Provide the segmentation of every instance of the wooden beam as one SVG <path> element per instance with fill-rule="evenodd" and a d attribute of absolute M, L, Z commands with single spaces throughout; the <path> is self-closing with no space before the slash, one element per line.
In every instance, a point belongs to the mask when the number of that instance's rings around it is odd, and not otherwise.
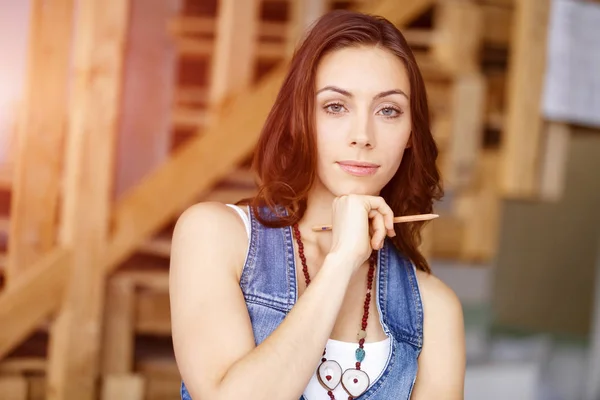
<path fill-rule="evenodd" d="M 0 377 L 0 393 L 2 393 L 2 400 L 28 400 L 28 395 L 27 391 L 28 387 L 26 378 L 22 376 L 8 376 Z"/>
<path fill-rule="evenodd" d="M 326 13 L 327 9 L 327 5 L 325 0 L 306 0 L 304 1 L 297 1 L 291 2 L 290 7 L 291 8 L 290 23 L 288 23 L 288 32 L 286 44 L 286 54 L 291 57 L 300 40 L 308 28 L 320 17 Z"/>
<path fill-rule="evenodd" d="M 6 274 L 8 286 L 27 268 L 35 264 L 55 243 L 63 148 L 68 107 L 67 102 L 69 63 L 71 48 L 73 9 L 73 0 L 31 1 L 31 14 L 28 62 L 24 107 L 21 111 L 22 119 L 18 125 L 16 162 L 10 214 L 12 218 Z"/>
<path fill-rule="evenodd" d="M 168 259 L 170 257 L 171 243 L 171 238 L 153 238 L 143 243 L 139 248 L 138 251 L 143 254 L 156 256 L 161 257 Z"/>
<path fill-rule="evenodd" d="M 208 100 L 208 92 L 207 88 L 199 86 L 192 86 L 188 87 L 180 87 L 176 89 L 175 96 L 175 104 L 201 103 L 206 103 Z"/>
<path fill-rule="evenodd" d="M 502 148 L 501 174 L 500 178 L 503 195 L 512 198 L 531 198 L 536 196 L 539 189 L 538 184 L 542 124 L 541 103 L 545 72 L 548 23 L 550 4 L 550 0 L 523 0 L 515 3 L 515 11 L 509 62 L 506 125 L 502 140 Z"/>
<path fill-rule="evenodd" d="M 482 7 L 484 24 L 483 37 L 484 42 L 495 46 L 508 47 L 510 43 L 511 35 L 511 28 L 513 20 L 513 9 L 492 4 L 480 4 L 481 9 Z"/>
<path fill-rule="evenodd" d="M 0 360 L 37 328 L 42 320 L 59 308 L 66 281 L 70 259 L 70 253 L 64 249 L 58 248 L 53 250 L 29 268 L 11 285 L 0 293 L 0 338 Z"/>
<path fill-rule="evenodd" d="M 211 77 L 209 91 L 209 101 L 212 108 L 220 106 L 225 99 L 229 98 L 232 94 L 248 88 L 253 79 L 260 4 L 258 0 L 246 0 L 242 2 L 238 0 L 220 0 L 217 20 L 215 44 L 211 67 Z M 282 51 L 281 57 L 285 56 Z"/>
<path fill-rule="evenodd" d="M 123 278 L 119 273 L 110 279 L 107 286 L 107 291 L 102 354 L 102 375 L 128 374 L 133 372 L 135 339 L 134 323 L 135 317 L 135 286 L 130 279 Z"/>
<path fill-rule="evenodd" d="M 386 18 L 396 25 L 401 27 L 409 23 L 421 14 L 427 10 L 427 8 L 434 4 L 435 0 L 418 0 L 404 1 L 400 7 L 397 0 L 382 0 L 374 3 L 367 1 L 362 2 L 355 8 L 359 11 L 371 14 L 382 16 Z"/>
<path fill-rule="evenodd" d="M 455 0 L 446 0 L 439 3 L 435 9 L 434 23 L 435 37 L 431 50 L 431 56 L 446 68 L 454 73 L 473 73 L 480 70 L 480 64 L 479 55 L 481 46 L 483 42 L 483 13 L 479 6 L 471 1 Z"/>
<path fill-rule="evenodd" d="M 170 308 L 169 296 L 168 291 L 159 292 L 149 291 L 140 291 L 136 297 L 136 304 L 135 331 L 142 334 L 169 336 L 171 333 Z"/>
<path fill-rule="evenodd" d="M 97 399 L 99 366 L 105 281 L 105 268 L 103 257 L 106 253 L 112 194 L 114 154 L 120 116 L 126 42 L 129 20 L 130 2 L 121 0 L 98 1 L 92 0 L 79 0 L 78 5 L 76 41 L 74 47 L 72 92 L 70 98 L 70 116 L 65 167 L 65 189 L 62 213 L 61 243 L 74 252 L 68 278 L 68 285 L 60 312 L 52 328 L 49 347 L 48 400 L 71 399 Z"/>
<path fill-rule="evenodd" d="M 41 375 L 46 373 L 47 361 L 44 357 L 20 357 L 18 358 L 9 358 L 0 362 L 0 375 L 29 374 L 36 374 Z"/>
<path fill-rule="evenodd" d="M 202 16 L 187 16 L 183 15 L 172 19 L 168 25 L 168 29 L 172 35 L 177 36 L 196 35 L 209 36 L 214 34 L 216 30 L 216 19 L 212 17 Z M 284 22 L 259 21 L 258 30 L 258 37 L 286 38 L 287 33 L 287 28 L 288 24 Z"/>
<path fill-rule="evenodd" d="M 27 377 L 28 385 L 28 400 L 46 400 L 46 377 L 42 375 L 33 375 Z"/>
<path fill-rule="evenodd" d="M 205 127 L 208 122 L 208 115 L 207 111 L 202 109 L 190 107 L 178 107 L 173 110 L 171 123 L 177 127 L 185 127 L 192 128 Z"/>
<path fill-rule="evenodd" d="M 110 375 L 106 376 L 103 382 L 102 400 L 143 400 L 145 392 L 145 383 L 142 376 L 135 374 L 127 374 L 120 375 Z"/>
<path fill-rule="evenodd" d="M 176 47 L 180 57 L 189 58 L 207 58 L 214 54 L 213 42 L 209 39 L 197 38 L 181 38 L 176 40 Z M 286 48 L 284 43 L 276 42 L 262 42 L 254 45 L 256 54 L 256 58 L 262 61 L 282 60 L 286 57 L 285 50 Z"/>
<path fill-rule="evenodd" d="M 498 150 L 485 150 L 479 158 L 477 181 L 473 187 L 457 195 L 454 207 L 455 213 L 463 223 L 463 237 L 459 247 L 460 251 L 459 259 L 464 261 L 480 263 L 487 263 L 492 261 L 496 254 L 498 246 L 498 234 L 500 230 L 500 223 L 501 201 L 497 179 L 499 158 Z"/>
<path fill-rule="evenodd" d="M 478 158 L 483 141 L 486 89 L 485 78 L 477 72 L 458 75 L 453 83 L 452 108 L 451 118 L 452 122 L 445 163 L 442 167 L 444 174 L 444 181 L 448 188 L 458 189 L 466 187 L 472 182 L 476 171 Z"/>

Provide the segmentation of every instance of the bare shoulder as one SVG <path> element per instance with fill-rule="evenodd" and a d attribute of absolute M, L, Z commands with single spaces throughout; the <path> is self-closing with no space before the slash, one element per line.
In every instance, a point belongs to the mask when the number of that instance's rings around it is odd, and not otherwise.
<path fill-rule="evenodd" d="M 222 203 L 214 202 L 202 202 L 194 205 L 185 210 L 178 219 L 173 234 L 171 256 L 171 267 L 193 265 L 189 262 L 183 263 L 177 262 L 179 258 L 193 259 L 198 252 L 220 254 L 225 264 L 240 267 L 235 269 L 240 270 L 244 259 L 248 240 L 246 229 L 242 220 L 236 211 Z"/>
<path fill-rule="evenodd" d="M 433 313 L 428 316 L 431 316 L 459 319 L 462 324 L 462 307 L 459 299 L 455 292 L 435 275 L 417 269 L 416 274 L 418 283 L 424 308 L 426 308 L 428 313 Z"/>
<path fill-rule="evenodd" d="M 245 237 L 245 230 L 243 222 L 234 210 L 222 203 L 216 202 L 202 202 L 194 205 L 185 210 L 178 219 L 175 228 L 174 234 L 199 233 L 206 231 L 226 233 L 244 233 Z"/>

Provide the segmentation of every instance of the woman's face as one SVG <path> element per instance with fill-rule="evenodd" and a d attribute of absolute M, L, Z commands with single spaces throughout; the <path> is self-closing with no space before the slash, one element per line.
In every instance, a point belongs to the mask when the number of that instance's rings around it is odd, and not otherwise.
<path fill-rule="evenodd" d="M 405 66 L 397 57 L 387 50 L 374 46 L 344 48 L 325 55 L 319 63 L 316 78 L 316 139 L 318 151 L 318 162 L 317 171 L 318 179 L 333 195 L 354 194 L 377 195 L 395 174 L 400 164 L 411 132 L 410 85 Z"/>

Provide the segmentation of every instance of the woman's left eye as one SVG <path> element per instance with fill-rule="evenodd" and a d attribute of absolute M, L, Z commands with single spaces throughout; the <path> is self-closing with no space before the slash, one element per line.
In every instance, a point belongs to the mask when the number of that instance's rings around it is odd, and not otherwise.
<path fill-rule="evenodd" d="M 402 113 L 401 112 L 399 109 L 392 107 L 385 107 L 381 109 L 380 108 L 379 112 L 382 115 L 389 118 L 393 118 L 398 116 Z"/>

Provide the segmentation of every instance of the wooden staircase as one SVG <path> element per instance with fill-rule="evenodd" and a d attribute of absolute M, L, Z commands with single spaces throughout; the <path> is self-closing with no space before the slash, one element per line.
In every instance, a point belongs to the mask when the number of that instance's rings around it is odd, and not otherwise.
<path fill-rule="evenodd" d="M 114 390 L 123 398 L 178 399 L 178 375 L 171 350 L 168 292 L 168 265 L 172 225 L 181 211 L 197 201 L 215 201 L 232 203 L 256 192 L 255 176 L 249 170 L 249 161 L 262 124 L 279 88 L 302 14 L 293 0 L 255 0 L 262 8 L 253 11 L 256 18 L 249 19 L 246 12 L 224 8 L 225 14 L 216 14 L 216 7 L 196 12 L 199 2 L 188 0 L 179 16 L 166 27 L 176 43 L 180 75 L 172 111 L 172 155 L 166 163 L 114 202 L 111 214 L 111 232 L 102 261 L 102 270 L 108 276 L 101 358 L 105 398 Z M 496 33 L 492 35 L 482 26 L 489 20 L 496 22 L 499 15 L 510 19 L 511 8 L 494 2 L 436 2 L 432 0 L 411 0 L 399 5 L 397 0 L 359 1 L 325 1 L 324 9 L 353 8 L 385 16 L 401 27 L 417 56 L 426 80 L 433 121 L 433 132 L 442 152 L 441 167 L 455 201 L 452 206 L 439 205 L 448 222 L 439 229 L 430 231 L 429 254 L 461 258 L 486 258 L 493 254 L 495 224 L 472 223 L 467 212 L 498 198 L 495 186 L 481 177 L 477 169 L 496 170 L 498 147 L 494 139 L 502 128 L 503 103 L 496 100 L 498 92 L 502 93 L 505 65 L 488 67 L 495 53 L 489 49 L 507 47 L 509 37 Z M 50 317 L 59 311 L 69 276 L 68 261 L 74 249 L 59 246 L 46 255 L 0 293 L 0 326 L 11 326 L 0 334 L 0 383 L 1 393 L 3 376 L 11 377 L 10 385 L 24 389 L 29 399 L 42 398 L 49 366 L 45 351 L 29 354 L 20 344 L 34 333 L 47 336 Z M 234 71 L 229 60 L 241 52 L 248 55 L 250 70 Z M 222 34 L 241 24 L 256 33 L 256 37 L 234 38 Z M 459 237 L 476 238 L 467 245 L 459 240 L 455 246 L 444 246 L 457 231 Z M 485 212 L 498 215 L 493 203 Z M 235 110 L 235 120 L 226 113 L 229 108 Z M 251 44 L 251 53 L 238 47 Z"/>

